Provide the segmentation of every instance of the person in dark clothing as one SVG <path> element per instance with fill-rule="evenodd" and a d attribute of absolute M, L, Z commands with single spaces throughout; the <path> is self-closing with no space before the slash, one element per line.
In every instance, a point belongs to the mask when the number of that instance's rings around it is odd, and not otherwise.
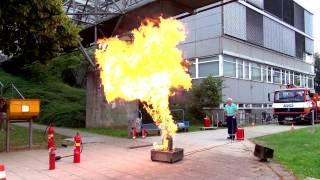
<path fill-rule="evenodd" d="M 232 103 L 232 99 L 230 98 L 228 98 L 226 104 L 224 108 L 224 114 L 226 118 L 227 122 L 228 131 L 228 135 L 229 135 L 228 139 L 230 139 L 234 140 L 237 128 L 237 123 L 236 118 L 238 110 L 238 108 L 236 104 Z"/>
<path fill-rule="evenodd" d="M 5 127 L 4 128 L 5 124 L 7 117 L 7 109 L 6 100 L 4 98 L 0 97 L 0 131 L 3 131 Z"/>

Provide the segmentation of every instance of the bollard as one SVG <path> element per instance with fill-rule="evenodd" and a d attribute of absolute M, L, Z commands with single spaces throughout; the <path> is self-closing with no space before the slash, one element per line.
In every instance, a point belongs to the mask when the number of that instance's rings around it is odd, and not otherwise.
<path fill-rule="evenodd" d="M 0 180 L 6 180 L 5 166 L 2 164 L 0 164 Z"/>

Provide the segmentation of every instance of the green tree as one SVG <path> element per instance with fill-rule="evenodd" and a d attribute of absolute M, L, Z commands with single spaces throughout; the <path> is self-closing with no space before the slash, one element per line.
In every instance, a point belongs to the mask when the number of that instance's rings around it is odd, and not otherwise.
<path fill-rule="evenodd" d="M 320 54 L 318 53 L 316 53 L 315 56 L 315 64 L 314 69 L 315 67 L 315 73 L 316 75 L 314 80 L 315 84 L 314 87 L 316 91 L 316 92 L 320 93 Z"/>
<path fill-rule="evenodd" d="M 0 49 L 5 54 L 13 57 L 15 64 L 20 66 L 26 64 L 30 64 L 36 61 L 43 63 L 47 62 L 50 59 L 66 48 L 74 47 L 76 45 L 79 38 L 79 29 L 75 26 L 64 12 L 63 7 L 63 0 L 1 0 L 0 11 Z"/>
<path fill-rule="evenodd" d="M 218 107 L 220 103 L 222 100 L 222 96 L 223 82 L 221 78 L 216 78 L 211 76 L 207 78 L 202 80 L 201 84 L 194 83 L 190 94 L 189 100 L 190 100 L 188 108 L 190 112 L 195 114 L 200 117 L 204 116 L 203 115 L 202 110 L 203 107 Z"/>

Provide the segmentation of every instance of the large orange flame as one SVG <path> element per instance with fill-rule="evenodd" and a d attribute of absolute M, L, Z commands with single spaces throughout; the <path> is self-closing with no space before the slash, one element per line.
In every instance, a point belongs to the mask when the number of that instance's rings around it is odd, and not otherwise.
<path fill-rule="evenodd" d="M 110 102 L 119 98 L 127 101 L 140 100 L 147 103 L 145 108 L 159 127 L 160 127 L 163 141 L 161 145 L 155 145 L 156 149 L 168 150 L 167 136 L 173 137 L 177 130 L 177 126 L 174 122 L 169 109 L 169 96 L 174 93 L 170 91 L 175 88 L 183 88 L 187 90 L 191 88 L 191 79 L 184 66 L 184 61 L 182 57 L 182 53 L 177 47 L 178 43 L 184 40 L 186 36 L 183 24 L 177 20 L 171 18 L 167 19 L 160 18 L 160 20 L 157 24 L 151 21 L 148 21 L 132 32 L 134 38 L 132 42 L 123 41 L 116 37 L 106 39 L 102 39 L 97 42 L 105 48 L 96 50 L 96 58 L 101 70 L 100 75 L 104 89 L 106 99 Z"/>

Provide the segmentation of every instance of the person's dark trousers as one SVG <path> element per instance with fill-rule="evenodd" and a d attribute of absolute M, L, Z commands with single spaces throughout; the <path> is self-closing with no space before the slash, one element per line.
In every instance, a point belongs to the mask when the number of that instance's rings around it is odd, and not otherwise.
<path fill-rule="evenodd" d="M 227 116 L 227 124 L 229 137 L 232 139 L 236 138 L 235 137 L 237 127 L 237 123 L 236 118 L 233 118 L 233 116 Z"/>

